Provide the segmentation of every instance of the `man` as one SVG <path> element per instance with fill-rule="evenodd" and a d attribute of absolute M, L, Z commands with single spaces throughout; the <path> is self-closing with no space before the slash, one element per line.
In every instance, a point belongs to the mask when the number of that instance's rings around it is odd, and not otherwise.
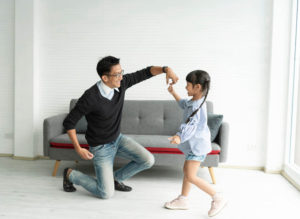
<path fill-rule="evenodd" d="M 127 89 L 136 84 L 151 77 L 162 73 L 166 73 L 166 80 L 172 79 L 172 85 L 179 80 L 170 67 L 162 67 L 152 66 L 130 74 L 123 75 L 123 71 L 118 59 L 111 56 L 107 56 L 99 61 L 97 65 L 97 71 L 101 80 L 84 92 L 84 93 L 79 99 L 76 105 L 71 111 L 64 121 L 63 124 L 72 142 L 77 153 L 85 160 L 93 160 L 96 175 L 96 179 L 86 175 L 78 171 L 67 168 L 64 171 L 63 189 L 67 192 L 73 192 L 77 190 L 72 184 L 80 185 L 97 197 L 105 199 L 112 197 L 115 189 L 121 191 L 131 191 L 131 187 L 124 185 L 123 181 L 131 177 L 141 171 L 150 168 L 154 163 L 154 156 L 136 141 L 120 133 L 120 125 L 125 94 Z M 86 138 L 90 147 L 90 151 L 80 147 L 76 134 L 75 125 L 84 114 L 86 118 L 88 125 L 86 133 Z M 113 164 L 115 156 L 119 156 L 131 160 L 128 164 L 114 172 L 113 171 Z"/>

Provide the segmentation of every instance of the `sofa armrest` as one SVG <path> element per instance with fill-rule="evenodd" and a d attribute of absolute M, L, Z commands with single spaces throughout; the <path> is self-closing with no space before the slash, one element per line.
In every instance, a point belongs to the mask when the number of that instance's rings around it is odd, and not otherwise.
<path fill-rule="evenodd" d="M 221 148 L 220 156 L 219 161 L 222 162 L 226 162 L 227 158 L 228 151 L 228 147 L 229 131 L 229 124 L 227 122 L 223 122 L 220 127 L 219 132 L 217 136 L 215 141 Z"/>
<path fill-rule="evenodd" d="M 44 156 L 49 156 L 50 139 L 51 139 L 54 137 L 64 133 L 64 131 L 63 122 L 66 117 L 69 114 L 67 113 L 63 113 L 65 114 L 61 114 L 50 117 L 45 119 L 43 125 L 43 136 L 44 152 Z"/>

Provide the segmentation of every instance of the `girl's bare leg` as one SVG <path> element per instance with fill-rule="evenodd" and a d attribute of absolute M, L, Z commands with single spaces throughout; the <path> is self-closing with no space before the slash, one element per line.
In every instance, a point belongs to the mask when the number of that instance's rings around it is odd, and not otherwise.
<path fill-rule="evenodd" d="M 215 189 L 207 182 L 197 176 L 197 172 L 200 165 L 200 162 L 198 161 L 190 160 L 186 160 L 184 166 L 184 176 L 182 190 L 182 195 L 187 196 L 190 190 L 191 184 L 191 183 L 195 185 L 202 190 L 211 196 L 214 196 L 216 193 Z"/>
<path fill-rule="evenodd" d="M 189 193 L 191 188 L 191 184 L 187 179 L 184 173 L 182 188 L 182 190 L 181 195 L 186 196 L 188 196 Z M 186 165 L 186 161 L 185 161 L 183 169 L 184 172 L 185 173 Z"/>

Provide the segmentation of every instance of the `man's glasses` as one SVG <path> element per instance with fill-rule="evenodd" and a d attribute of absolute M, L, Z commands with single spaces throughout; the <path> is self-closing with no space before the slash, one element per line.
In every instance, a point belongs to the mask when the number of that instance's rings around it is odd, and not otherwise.
<path fill-rule="evenodd" d="M 107 76 L 117 77 L 118 78 L 122 78 L 120 77 L 124 74 L 124 70 L 123 69 L 120 73 L 114 74 L 110 74 Z"/>

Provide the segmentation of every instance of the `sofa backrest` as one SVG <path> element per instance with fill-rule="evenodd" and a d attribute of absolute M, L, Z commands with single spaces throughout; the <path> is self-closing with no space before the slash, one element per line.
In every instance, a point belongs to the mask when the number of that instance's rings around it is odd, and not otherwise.
<path fill-rule="evenodd" d="M 122 114 L 121 129 L 121 133 L 126 134 L 134 134 L 157 135 L 172 135 L 177 132 L 182 121 L 182 117 L 183 111 L 174 100 L 125 100 Z M 82 133 L 86 132 L 87 122 L 84 116 L 76 125 L 76 129 L 78 133 Z M 207 109 L 209 113 L 213 113 L 213 105 L 211 101 L 207 101 Z M 77 99 L 72 99 L 70 103 L 70 110 L 76 105 Z"/>

